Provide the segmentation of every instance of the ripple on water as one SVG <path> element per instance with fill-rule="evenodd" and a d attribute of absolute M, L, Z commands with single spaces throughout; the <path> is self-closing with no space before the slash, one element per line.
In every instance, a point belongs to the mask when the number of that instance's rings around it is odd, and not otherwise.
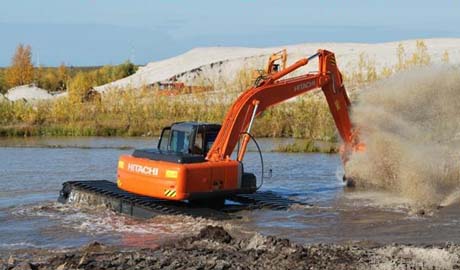
<path fill-rule="evenodd" d="M 82 205 L 75 206 L 71 204 L 63 204 L 55 202 L 50 202 L 37 205 L 28 205 L 15 208 L 11 213 L 14 217 L 32 218 L 41 217 L 51 220 L 66 229 L 66 233 L 74 231 L 86 234 L 100 240 L 105 240 L 112 244 L 118 244 L 150 247 L 155 246 L 165 241 L 196 233 L 202 228 L 208 225 L 224 225 L 218 221 L 179 215 L 161 215 L 148 219 L 138 219 L 116 213 L 109 210 L 103 207 L 86 207 Z M 42 222 L 50 222 L 46 220 Z"/>

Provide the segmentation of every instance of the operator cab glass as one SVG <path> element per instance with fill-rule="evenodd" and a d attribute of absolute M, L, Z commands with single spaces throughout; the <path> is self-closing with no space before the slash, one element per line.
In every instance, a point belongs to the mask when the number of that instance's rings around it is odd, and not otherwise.
<path fill-rule="evenodd" d="M 158 149 L 161 151 L 188 154 L 205 156 L 216 139 L 221 125 L 211 124 L 206 124 L 191 122 L 185 122 L 183 123 L 177 123 L 163 129 L 158 145 Z"/>
<path fill-rule="evenodd" d="M 170 140 L 169 147 L 170 151 L 177 152 L 186 153 L 190 152 L 190 141 L 191 133 L 189 132 L 174 130 L 172 130 Z"/>

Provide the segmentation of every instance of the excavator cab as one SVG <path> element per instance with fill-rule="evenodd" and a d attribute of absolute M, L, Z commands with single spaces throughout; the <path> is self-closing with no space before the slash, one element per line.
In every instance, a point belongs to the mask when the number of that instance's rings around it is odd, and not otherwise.
<path fill-rule="evenodd" d="M 179 122 L 181 123 L 176 123 L 169 127 L 165 127 L 162 131 L 158 144 L 158 150 L 165 152 L 172 152 L 185 154 L 206 156 L 216 138 L 221 126 L 217 124 L 212 124 L 192 122 Z"/>
<path fill-rule="evenodd" d="M 205 199 L 221 199 L 239 193 L 253 193 L 256 189 L 256 178 L 254 174 L 245 172 L 241 161 L 229 160 L 223 163 L 207 163 L 206 156 L 214 143 L 222 125 L 197 122 L 179 122 L 163 129 L 156 148 L 137 149 L 130 155 L 121 156 L 118 164 L 117 183 L 120 188 L 137 194 L 172 200 L 187 200 L 196 202 Z"/>

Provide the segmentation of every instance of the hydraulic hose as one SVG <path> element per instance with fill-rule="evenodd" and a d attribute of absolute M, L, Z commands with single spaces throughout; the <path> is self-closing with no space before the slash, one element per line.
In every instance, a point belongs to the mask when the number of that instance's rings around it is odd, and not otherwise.
<path fill-rule="evenodd" d="M 258 190 L 263 186 L 264 180 L 264 162 L 263 157 L 260 146 L 259 145 L 254 136 L 248 132 L 243 132 L 239 134 L 242 135 L 248 135 L 255 144 L 258 150 L 261 163 L 261 181 L 259 185 L 259 186 L 256 187 L 256 190 Z M 239 151 L 239 141 L 238 143 L 238 153 Z"/>

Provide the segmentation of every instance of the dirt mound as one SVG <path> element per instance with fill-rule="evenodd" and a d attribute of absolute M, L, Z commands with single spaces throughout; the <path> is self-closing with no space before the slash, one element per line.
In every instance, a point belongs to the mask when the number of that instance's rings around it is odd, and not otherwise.
<path fill-rule="evenodd" d="M 221 227 L 206 226 L 197 236 L 187 237 L 179 241 L 169 243 L 156 249 L 121 250 L 118 248 L 105 246 L 99 243 L 93 243 L 79 250 L 56 253 L 50 251 L 46 256 L 36 252 L 27 252 L 23 255 L 8 258 L 0 259 L 0 269 L 140 269 L 371 269 L 426 269 L 450 269 L 459 263 L 460 247 L 452 245 L 448 245 L 441 248 L 435 247 L 416 247 L 397 245 L 367 248 L 362 246 L 324 244 L 309 246 L 303 246 L 291 243 L 289 240 L 262 236 L 257 234 L 250 238 L 240 239 L 233 237 Z M 442 262 L 433 262 L 434 257 L 439 257 Z"/>
<path fill-rule="evenodd" d="M 197 240 L 199 240 L 206 239 L 217 242 L 224 243 L 230 243 L 233 239 L 230 234 L 221 227 L 208 225 L 209 226 L 207 226 L 201 230 L 197 237 L 192 238 L 196 241 Z"/>

